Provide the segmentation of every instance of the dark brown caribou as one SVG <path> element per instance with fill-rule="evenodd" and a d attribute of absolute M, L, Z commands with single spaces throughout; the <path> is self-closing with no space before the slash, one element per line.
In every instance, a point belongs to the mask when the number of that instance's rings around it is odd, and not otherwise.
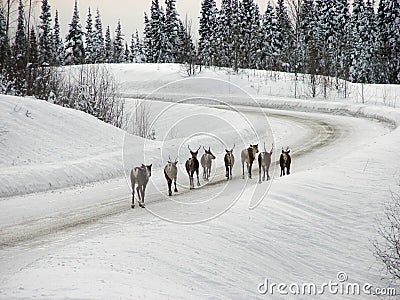
<path fill-rule="evenodd" d="M 146 187 L 150 177 L 151 177 L 151 172 L 152 164 L 148 165 L 141 164 L 143 165 L 140 167 L 136 167 L 132 169 L 130 175 L 132 191 L 132 202 L 131 207 L 134 208 L 135 206 L 134 200 L 135 188 L 135 184 L 137 184 L 136 190 L 138 195 L 138 203 L 140 207 L 144 208 L 145 206 L 144 200 L 145 198 L 145 193 Z"/>
<path fill-rule="evenodd" d="M 197 185 L 200 186 L 199 175 L 199 162 L 197 158 L 198 152 L 201 146 L 196 150 L 198 151 L 192 151 L 188 145 L 188 148 L 190 152 L 192 157 L 187 160 L 185 164 L 186 169 L 189 176 L 190 185 L 190 189 L 194 189 L 194 181 L 193 176 L 196 171 L 197 179 Z"/>
<path fill-rule="evenodd" d="M 252 172 L 252 165 L 255 159 L 256 153 L 260 152 L 259 151 L 258 148 L 258 144 L 254 145 L 250 145 L 250 147 L 246 149 L 242 150 L 241 155 L 242 167 L 243 173 L 242 177 L 244 180 L 245 176 L 244 165 L 246 163 L 249 178 L 251 179 L 252 177 L 251 170 Z"/>
<path fill-rule="evenodd" d="M 286 174 L 289 175 L 290 173 L 291 158 L 289 152 L 290 154 L 290 150 L 288 146 L 285 151 L 282 146 L 282 152 L 280 156 L 280 165 L 281 171 L 280 176 L 285 176 L 285 167 L 286 169 Z"/>
<path fill-rule="evenodd" d="M 235 147 L 235 144 L 231 150 L 225 149 L 226 153 L 224 157 L 224 161 L 226 170 L 226 176 L 227 180 L 232 179 L 232 169 L 235 161 L 233 153 L 233 151 Z"/>

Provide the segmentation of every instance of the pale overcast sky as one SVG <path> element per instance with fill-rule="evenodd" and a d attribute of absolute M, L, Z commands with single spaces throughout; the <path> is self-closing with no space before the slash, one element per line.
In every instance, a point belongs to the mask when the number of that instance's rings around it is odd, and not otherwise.
<path fill-rule="evenodd" d="M 104 32 L 108 24 L 113 35 L 119 18 L 121 21 L 122 29 L 126 39 L 129 43 L 131 35 L 137 28 L 142 35 L 143 27 L 143 18 L 144 12 L 148 12 L 151 4 L 151 0 L 78 0 L 78 4 L 81 22 L 82 26 L 85 27 L 88 8 L 90 6 L 93 16 L 98 8 L 102 17 Z M 59 10 L 59 15 L 63 37 L 64 37 L 68 29 L 68 25 L 71 21 L 74 4 L 74 0 L 48 0 L 52 10 L 52 18 L 54 18 L 55 10 Z M 183 20 L 187 14 L 188 19 L 193 21 L 193 27 L 197 32 L 198 26 L 198 20 L 202 0 L 177 0 L 176 4 L 178 12 Z M 255 0 L 260 6 L 261 11 L 265 10 L 268 0 Z M 220 5 L 221 0 L 217 0 L 218 8 Z M 160 0 L 161 3 L 165 9 L 164 1 Z M 40 4 L 37 5 L 40 9 Z M 276 2 L 273 0 L 272 3 Z"/>

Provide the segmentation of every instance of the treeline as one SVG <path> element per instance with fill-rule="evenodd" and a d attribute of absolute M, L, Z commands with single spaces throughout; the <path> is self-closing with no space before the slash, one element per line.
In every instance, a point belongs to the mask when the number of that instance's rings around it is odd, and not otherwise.
<path fill-rule="evenodd" d="M 210 66 L 227 67 L 235 69 L 246 68 L 309 74 L 311 79 L 318 75 L 365 83 L 400 83 L 400 0 L 380 0 L 376 12 L 373 0 L 354 0 L 350 6 L 348 0 L 278 0 L 276 6 L 268 2 L 264 13 L 253 0 L 222 0 L 221 6 L 217 7 L 215 0 L 202 0 L 198 42 L 195 48 L 191 25 L 187 20 L 182 21 L 176 9 L 176 0 L 165 0 L 164 6 L 157 0 L 152 1 L 149 15 L 145 14 L 143 38 L 136 31 L 127 43 L 119 20 L 113 33 L 108 25 L 104 32 L 100 12 L 96 10 L 94 17 L 89 7 L 86 19 L 86 26 L 82 27 L 76 0 L 72 19 L 65 40 L 60 36 L 60 27 L 57 10 L 53 20 L 48 0 L 42 0 L 40 18 L 37 28 L 31 23 L 31 6 L 19 0 L 16 28 L 10 32 L 10 13 L 14 0 L 7 0 L 0 6 L 0 92 L 21 95 L 35 95 L 46 100 L 53 88 L 51 67 L 65 65 L 132 62 L 179 63 L 195 66 Z"/>
<path fill-rule="evenodd" d="M 380 0 L 377 12 L 375 12 L 373 0 L 354 0 L 351 8 L 348 0 L 278 0 L 275 7 L 269 1 L 264 14 L 253 0 L 222 0 L 221 6 L 217 7 L 215 0 L 202 0 L 199 33 L 199 41 L 197 49 L 197 63 L 206 66 L 217 66 L 237 69 L 242 68 L 261 69 L 328 76 L 363 83 L 400 83 L 400 0 Z M 179 56 L 171 55 L 171 48 L 179 52 L 179 34 L 171 34 L 171 28 L 177 28 L 176 16 L 169 13 L 174 5 L 175 0 L 166 0 L 166 14 L 158 0 L 152 0 L 150 19 L 145 15 L 145 35 L 144 52 L 149 62 L 175 62 Z"/>

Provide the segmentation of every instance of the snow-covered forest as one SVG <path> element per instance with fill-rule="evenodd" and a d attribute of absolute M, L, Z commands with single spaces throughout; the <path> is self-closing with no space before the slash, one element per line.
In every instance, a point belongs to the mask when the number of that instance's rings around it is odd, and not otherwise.
<path fill-rule="evenodd" d="M 194 37 L 190 20 L 183 20 L 176 9 L 176 0 L 166 0 L 164 6 L 157 0 L 152 1 L 149 14 L 144 14 L 144 30 L 142 34 L 137 31 L 130 37 L 124 36 L 120 21 L 115 29 L 102 25 L 101 12 L 88 10 L 85 24 L 82 24 L 77 1 L 66 38 L 61 36 L 58 12 L 52 17 L 49 0 L 42 0 L 39 22 L 31 22 L 31 2 L 6 0 L 0 8 L 0 66 L 1 92 L 18 95 L 32 95 L 46 99 L 54 90 L 51 78 L 55 75 L 49 71 L 51 66 L 104 63 L 148 62 L 153 63 L 189 63 L 201 66 L 211 66 L 260 69 L 309 74 L 312 81 L 317 74 L 354 82 L 369 83 L 400 83 L 400 2 L 391 0 L 380 0 L 376 11 L 374 0 L 354 0 L 350 5 L 348 0 L 325 1 L 321 0 L 278 0 L 276 6 L 269 2 L 264 13 L 253 0 L 223 0 L 220 8 L 214 0 L 203 0 L 202 4 L 198 36 L 198 41 Z M 9 28 L 14 5 L 18 8 L 16 28 Z"/>

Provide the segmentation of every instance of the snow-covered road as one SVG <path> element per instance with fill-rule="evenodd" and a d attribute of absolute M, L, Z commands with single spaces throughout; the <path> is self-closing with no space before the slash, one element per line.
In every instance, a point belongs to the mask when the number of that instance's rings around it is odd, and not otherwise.
<path fill-rule="evenodd" d="M 237 160 L 234 180 L 225 184 L 222 168 L 218 166 L 213 183 L 189 193 L 184 189 L 170 201 L 159 194 L 154 186 L 150 186 L 147 202 L 152 214 L 145 210 L 130 210 L 130 191 L 124 179 L 112 180 L 73 190 L 63 190 L 17 197 L 1 201 L 2 215 L 0 234 L 0 265 L 1 271 L 0 298 L 8 299 L 16 297 L 61 298 L 202 298 L 209 299 L 263 297 L 257 293 L 257 285 L 266 278 L 276 282 L 311 282 L 319 283 L 335 279 L 337 271 L 347 272 L 351 281 L 370 282 L 375 286 L 381 285 L 379 272 L 372 268 L 374 261 L 369 240 L 374 234 L 374 218 L 389 194 L 389 187 L 396 183 L 394 176 L 399 166 L 390 164 L 391 159 L 400 159 L 395 144 L 399 134 L 384 123 L 353 117 L 310 113 L 266 110 L 272 129 L 278 131 L 283 143 L 290 145 L 293 153 L 292 175 L 274 179 L 267 196 L 256 209 L 249 210 L 254 193 L 267 190 L 268 183 L 257 184 L 257 171 L 252 181 L 241 180 L 241 169 Z M 242 112 L 254 118 L 254 108 L 242 107 Z M 153 184 L 166 186 L 161 177 L 154 176 Z M 183 225 L 177 223 L 196 222 L 209 218 L 213 220 L 193 225 Z M 180 183 L 187 185 L 187 177 L 180 173 Z M 176 221 L 168 222 L 153 215 Z M 212 217 L 223 212 L 217 219 Z"/>

